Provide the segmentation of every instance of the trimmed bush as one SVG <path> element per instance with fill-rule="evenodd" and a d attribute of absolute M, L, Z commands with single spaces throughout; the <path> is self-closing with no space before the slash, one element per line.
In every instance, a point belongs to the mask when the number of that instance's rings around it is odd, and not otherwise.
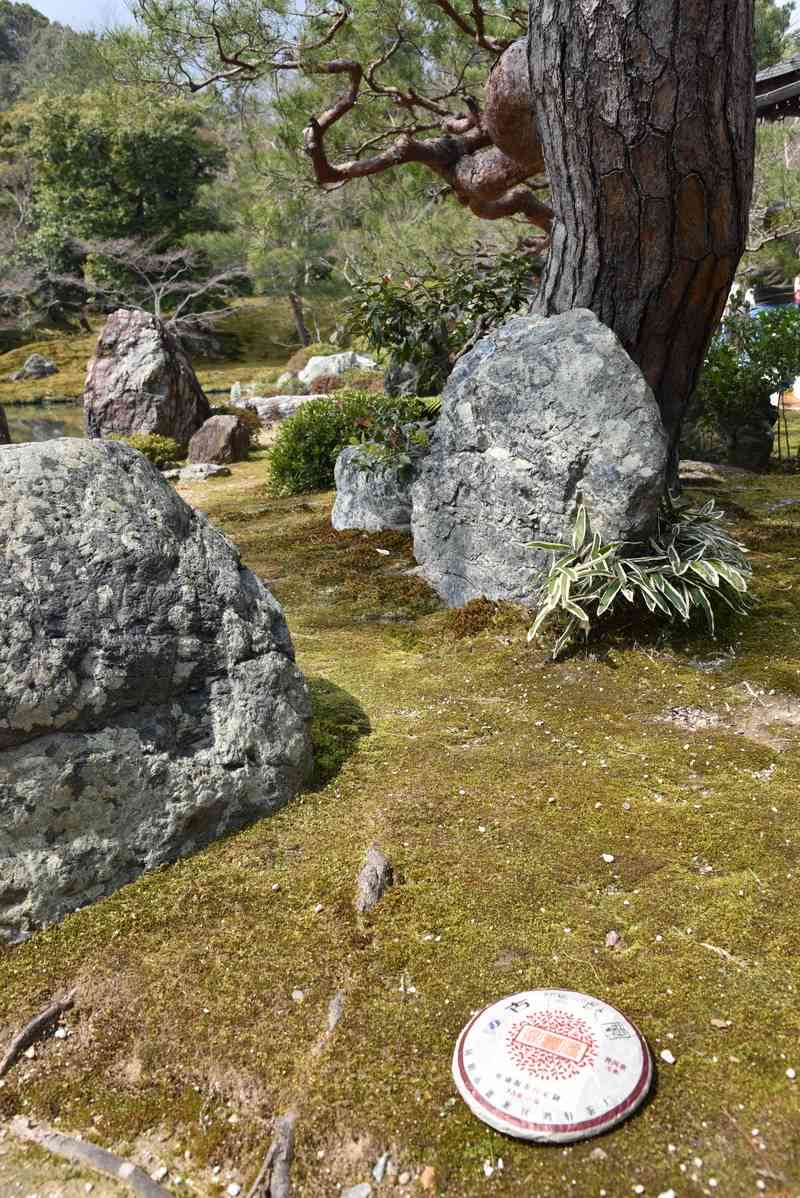
<path fill-rule="evenodd" d="M 312 381 L 309 387 L 310 394 L 317 395 L 322 395 L 345 389 L 348 385 L 346 380 L 342 376 L 328 375 L 324 375 L 318 377 Z M 353 389 L 361 389 L 356 387 Z"/>
<path fill-rule="evenodd" d="M 157 469 L 165 469 L 174 465 L 182 459 L 185 455 L 180 446 L 174 439 L 156 434 L 137 433 L 127 436 L 112 433 L 107 439 L 123 442 L 144 455 Z"/>
<path fill-rule="evenodd" d="M 399 400 L 357 391 L 341 391 L 332 395 L 309 400 L 281 424 L 269 455 L 270 481 L 273 492 L 282 495 L 329 489 L 334 485 L 334 466 L 339 453 L 349 445 L 371 440 L 371 433 L 382 426 L 388 411 L 396 412 L 402 408 L 402 418 L 411 422 L 425 416 L 424 406 L 415 397 Z"/>

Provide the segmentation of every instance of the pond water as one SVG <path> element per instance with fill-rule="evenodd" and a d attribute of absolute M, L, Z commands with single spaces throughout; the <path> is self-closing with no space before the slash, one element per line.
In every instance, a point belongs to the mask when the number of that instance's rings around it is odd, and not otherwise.
<path fill-rule="evenodd" d="M 9 405 L 4 408 L 13 443 L 48 440 L 63 437 L 85 437 L 85 432 L 83 408 L 81 403 L 46 403 Z"/>

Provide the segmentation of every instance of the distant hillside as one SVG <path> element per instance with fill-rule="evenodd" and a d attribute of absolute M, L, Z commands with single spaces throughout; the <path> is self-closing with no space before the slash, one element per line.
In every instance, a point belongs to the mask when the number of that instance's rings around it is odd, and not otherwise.
<path fill-rule="evenodd" d="M 37 35 L 50 26 L 49 19 L 27 3 L 16 4 L 8 0 L 0 0 L 0 110 L 9 107 L 18 95 L 25 75 L 25 63 Z"/>
<path fill-rule="evenodd" d="M 50 20 L 30 5 L 11 3 L 11 0 L 0 0 L 0 63 L 22 63 L 29 52 L 32 35 L 39 30 L 48 26 Z"/>

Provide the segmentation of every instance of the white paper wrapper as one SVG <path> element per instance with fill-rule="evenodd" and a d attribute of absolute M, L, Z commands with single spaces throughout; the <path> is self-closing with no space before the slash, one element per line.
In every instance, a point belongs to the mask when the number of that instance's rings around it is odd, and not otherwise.
<path fill-rule="evenodd" d="M 477 1118 L 506 1135 L 542 1142 L 566 1142 L 598 1135 L 624 1120 L 644 1101 L 652 1080 L 652 1060 L 645 1041 L 636 1027 L 615 1008 L 596 998 L 567 990 L 538 990 L 517 993 L 490 1005 L 476 1015 L 460 1034 L 453 1057 L 453 1077 L 460 1094 Z"/>

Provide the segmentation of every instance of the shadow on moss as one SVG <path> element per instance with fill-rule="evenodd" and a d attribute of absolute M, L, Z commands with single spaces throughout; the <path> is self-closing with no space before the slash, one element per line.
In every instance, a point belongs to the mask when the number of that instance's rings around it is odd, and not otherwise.
<path fill-rule="evenodd" d="M 370 721 L 360 704 L 347 692 L 325 678 L 317 677 L 308 679 L 312 700 L 312 737 L 315 762 L 312 789 L 322 788 L 337 775 L 346 761 L 353 755 L 360 739 L 372 731 Z"/>

